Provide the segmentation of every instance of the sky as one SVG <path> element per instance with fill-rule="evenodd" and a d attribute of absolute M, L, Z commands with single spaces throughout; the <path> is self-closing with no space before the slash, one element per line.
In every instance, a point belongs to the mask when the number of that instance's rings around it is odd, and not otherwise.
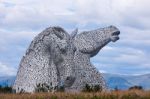
<path fill-rule="evenodd" d="M 75 28 L 79 28 L 79 33 L 86 30 L 97 29 L 95 28 L 106 27 L 112 25 L 116 26 L 121 32 L 120 36 L 120 40 L 114 43 L 112 42 L 103 48 L 96 56 L 91 59 L 92 64 L 102 73 L 125 74 L 134 75 L 145 74 L 150 73 L 150 38 L 150 8 L 149 3 L 150 5 L 150 0 L 0 0 L 0 76 L 12 76 L 16 75 L 19 64 L 21 59 L 24 54 L 30 43 L 36 35 L 46 28 L 52 26 L 60 26 L 64 28 L 69 33 L 75 29 Z"/>

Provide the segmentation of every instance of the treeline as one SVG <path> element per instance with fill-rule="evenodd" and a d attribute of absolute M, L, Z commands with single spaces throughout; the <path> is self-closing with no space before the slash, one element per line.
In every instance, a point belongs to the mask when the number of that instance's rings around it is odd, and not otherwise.
<path fill-rule="evenodd" d="M 12 93 L 12 87 L 6 86 L 1 86 L 0 84 L 0 93 Z"/>
<path fill-rule="evenodd" d="M 144 90 L 142 86 L 134 85 L 136 86 L 132 86 L 127 89 L 129 90 Z M 118 89 L 117 85 L 114 89 L 114 91 L 119 91 L 121 89 Z"/>

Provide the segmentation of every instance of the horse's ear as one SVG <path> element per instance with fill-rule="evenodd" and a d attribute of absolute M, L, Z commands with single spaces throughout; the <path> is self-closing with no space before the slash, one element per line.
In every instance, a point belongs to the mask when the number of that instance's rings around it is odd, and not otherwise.
<path fill-rule="evenodd" d="M 70 37 L 71 35 L 71 38 L 75 38 L 76 34 L 77 36 L 78 28 L 77 28 L 71 33 Z"/>

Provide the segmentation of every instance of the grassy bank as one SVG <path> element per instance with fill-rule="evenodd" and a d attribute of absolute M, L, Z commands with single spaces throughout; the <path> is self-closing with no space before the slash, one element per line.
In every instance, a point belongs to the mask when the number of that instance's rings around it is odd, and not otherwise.
<path fill-rule="evenodd" d="M 141 91 L 135 90 L 133 91 L 117 91 L 107 92 L 103 93 L 105 92 L 99 93 L 101 92 L 93 93 L 82 93 L 84 92 L 80 93 L 62 93 L 64 92 L 60 93 L 59 92 L 53 93 L 43 93 L 27 94 L 2 94 L 1 92 L 0 97 L 0 99 L 150 99 L 150 91 Z"/>

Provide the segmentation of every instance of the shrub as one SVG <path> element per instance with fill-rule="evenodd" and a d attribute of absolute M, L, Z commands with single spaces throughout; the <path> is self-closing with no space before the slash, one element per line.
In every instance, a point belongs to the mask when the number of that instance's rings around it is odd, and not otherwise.
<path fill-rule="evenodd" d="M 119 91 L 118 87 L 116 86 L 114 89 L 114 91 Z"/>
<path fill-rule="evenodd" d="M 11 93 L 12 91 L 12 87 L 7 86 L 3 87 L 0 85 L 0 93 Z"/>
<path fill-rule="evenodd" d="M 97 92 L 100 91 L 101 93 L 102 89 L 102 86 L 98 85 L 94 85 L 93 91 Z"/>
<path fill-rule="evenodd" d="M 88 84 L 87 83 L 83 89 L 83 92 L 101 92 L 102 90 L 102 86 L 98 85 L 91 85 L 91 86 Z"/>
<path fill-rule="evenodd" d="M 60 86 L 57 90 L 57 92 L 64 92 L 65 90 L 64 86 Z"/>
<path fill-rule="evenodd" d="M 141 86 L 133 86 L 128 89 L 130 90 L 143 90 L 143 87 Z"/>
<path fill-rule="evenodd" d="M 40 83 L 36 85 L 35 92 L 54 92 L 55 91 L 60 92 L 64 92 L 64 86 L 57 87 L 59 86 L 52 87 L 52 84 L 49 85 L 45 83 L 41 84 Z"/>
<path fill-rule="evenodd" d="M 84 92 L 91 92 L 92 90 L 91 85 L 90 87 L 87 83 L 83 89 Z"/>

